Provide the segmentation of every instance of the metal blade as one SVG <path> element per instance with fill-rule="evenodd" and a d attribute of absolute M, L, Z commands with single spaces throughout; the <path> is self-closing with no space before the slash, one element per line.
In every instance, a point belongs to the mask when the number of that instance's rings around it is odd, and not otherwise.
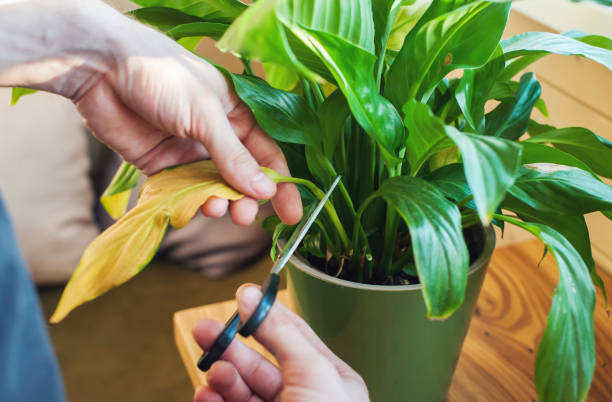
<path fill-rule="evenodd" d="M 278 274 L 282 270 L 293 254 L 308 231 L 339 182 L 341 177 L 339 175 L 334 181 L 324 196 L 314 208 L 310 210 L 308 216 L 300 223 L 291 236 L 282 251 L 281 255 L 274 264 L 270 272 Z"/>

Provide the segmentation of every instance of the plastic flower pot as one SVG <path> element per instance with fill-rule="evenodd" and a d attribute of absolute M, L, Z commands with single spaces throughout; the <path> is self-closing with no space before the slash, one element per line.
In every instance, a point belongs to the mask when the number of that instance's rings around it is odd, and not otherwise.
<path fill-rule="evenodd" d="M 352 282 L 332 277 L 313 267 L 300 256 L 294 256 L 288 267 L 287 274 L 290 299 L 293 308 L 314 330 L 330 348 L 335 353 L 357 371 L 366 381 L 372 402 L 417 401 L 443 401 L 447 394 L 495 243 L 495 236 L 492 227 L 476 231 L 481 254 L 470 266 L 464 302 L 460 308 L 448 319 L 440 321 L 427 320 L 421 284 L 394 286 L 371 285 Z"/>

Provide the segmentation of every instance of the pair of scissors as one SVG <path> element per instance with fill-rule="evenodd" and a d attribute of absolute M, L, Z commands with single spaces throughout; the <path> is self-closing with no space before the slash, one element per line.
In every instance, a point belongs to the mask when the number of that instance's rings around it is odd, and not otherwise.
<path fill-rule="evenodd" d="M 289 239 L 282 251 L 280 256 L 273 265 L 269 275 L 262 285 L 261 290 L 263 296 L 260 302 L 252 314 L 245 322 L 241 322 L 237 309 L 226 323 L 224 329 L 216 339 L 210 349 L 201 356 L 197 364 L 198 368 L 205 372 L 209 370 L 213 363 L 219 360 L 221 356 L 230 345 L 237 332 L 245 338 L 253 334 L 266 317 L 270 310 L 275 300 L 280 280 L 279 273 L 284 267 L 291 257 L 301 242 L 327 201 L 340 180 L 340 175 L 334 181 L 325 195 L 318 203 L 311 208 L 306 218 L 302 220 Z"/>

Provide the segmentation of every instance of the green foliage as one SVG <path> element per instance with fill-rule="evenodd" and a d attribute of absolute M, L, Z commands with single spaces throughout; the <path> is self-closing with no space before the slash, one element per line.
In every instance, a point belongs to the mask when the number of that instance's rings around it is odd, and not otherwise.
<path fill-rule="evenodd" d="M 16 105 L 20 98 L 26 95 L 37 92 L 36 90 L 27 88 L 13 87 L 11 93 L 11 98 L 10 105 L 12 106 Z"/>
<path fill-rule="evenodd" d="M 509 3 L 468 0 L 259 0 L 248 6 L 236 0 L 138 0 L 144 8 L 131 13 L 192 49 L 202 36 L 218 39 L 217 46 L 242 58 L 247 67 L 252 59 L 264 62 L 267 80 L 254 77 L 249 67 L 242 76 L 226 73 L 262 128 L 279 143 L 286 156 L 306 205 L 313 202 L 339 173 L 342 177 L 341 184 L 301 247 L 302 254 L 326 259 L 328 267 L 340 269 L 345 279 L 380 284 L 405 272 L 418 275 L 430 318 L 446 318 L 461 305 L 469 260 L 461 229 L 471 225 L 492 222 L 502 227 L 504 222 L 522 227 L 537 236 L 557 259 L 560 277 L 537 357 L 536 383 L 540 400 L 585 400 L 595 364 L 593 327 L 594 285 L 605 289 L 595 269 L 584 214 L 599 211 L 612 219 L 612 189 L 599 178 L 612 178 L 612 144 L 582 127 L 558 128 L 534 122 L 531 117 L 534 108 L 549 116 L 537 76 L 521 70 L 549 54 L 584 56 L 612 70 L 612 39 L 575 31 L 559 34 L 535 32 L 500 40 L 508 18 Z M 292 230 L 273 216 L 263 223 L 278 241 Z M 447 77 L 452 70 L 461 70 L 460 78 Z M 494 101 L 494 109 L 484 107 Z"/>

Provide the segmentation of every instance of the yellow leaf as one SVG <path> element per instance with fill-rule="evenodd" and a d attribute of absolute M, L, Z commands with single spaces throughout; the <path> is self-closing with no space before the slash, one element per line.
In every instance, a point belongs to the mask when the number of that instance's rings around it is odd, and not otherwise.
<path fill-rule="evenodd" d="M 50 323 L 57 323 L 67 316 L 74 308 L 101 295 L 112 288 L 124 283 L 142 270 L 154 256 L 162 240 L 169 222 L 176 228 L 184 227 L 195 214 L 200 206 L 211 196 L 234 200 L 242 198 L 242 194 L 234 190 L 225 183 L 211 161 L 203 161 L 168 169 L 150 177 L 143 186 L 137 205 L 96 238 L 85 251 L 78 266 L 64 291 Z"/>
<path fill-rule="evenodd" d="M 125 212 L 127 208 L 131 194 L 131 190 L 126 190 L 121 192 L 107 196 L 103 195 L 99 198 L 102 205 L 107 212 L 113 219 L 117 219 L 121 217 Z"/>
<path fill-rule="evenodd" d="M 100 201 L 106 211 L 113 219 L 117 219 L 123 215 L 126 211 L 131 194 L 131 189 L 138 185 L 141 173 L 136 167 L 124 161 L 115 174 L 109 185 L 105 191 L 100 197 Z"/>

